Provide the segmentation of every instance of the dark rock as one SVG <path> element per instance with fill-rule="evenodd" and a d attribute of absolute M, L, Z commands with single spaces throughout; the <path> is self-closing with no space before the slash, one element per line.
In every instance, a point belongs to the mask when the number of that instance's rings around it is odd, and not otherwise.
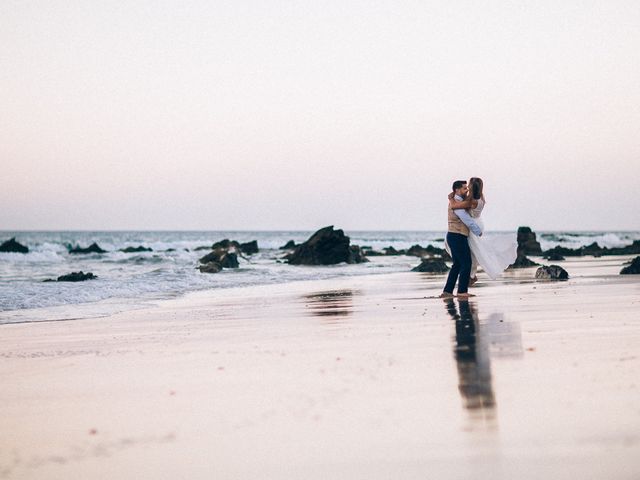
<path fill-rule="evenodd" d="M 440 273 L 448 272 L 449 268 L 445 262 L 442 258 L 424 258 L 420 264 L 412 269 L 411 271 L 417 272 Z"/>
<path fill-rule="evenodd" d="M 139 246 L 137 247 L 128 247 L 124 249 L 120 249 L 121 252 L 128 253 L 149 252 L 150 252 L 154 251 L 150 248 Z"/>
<path fill-rule="evenodd" d="M 356 245 L 352 245 L 348 248 L 350 248 L 350 258 L 347 263 L 351 264 L 360 263 L 365 263 L 370 261 L 366 256 L 362 248 Z"/>
<path fill-rule="evenodd" d="M 222 267 L 218 262 L 212 261 L 198 267 L 199 271 L 202 273 L 217 273 L 221 271 Z"/>
<path fill-rule="evenodd" d="M 290 240 L 283 246 L 279 247 L 280 250 L 285 250 L 292 249 L 296 248 L 297 245 L 295 244 L 294 240 Z"/>
<path fill-rule="evenodd" d="M 89 272 L 85 273 L 81 271 L 77 272 L 73 272 L 69 274 L 60 276 L 57 279 L 58 282 L 76 282 L 95 279 L 98 278 L 93 273 Z"/>
<path fill-rule="evenodd" d="M 254 254 L 259 252 L 259 250 L 257 240 L 254 240 L 249 242 L 240 244 L 239 246 L 242 253 L 249 255 Z"/>
<path fill-rule="evenodd" d="M 217 263 L 224 268 L 239 268 L 239 265 L 236 253 L 232 252 L 223 248 L 218 248 L 198 260 L 203 264 L 207 264 L 212 262 Z"/>
<path fill-rule="evenodd" d="M 551 261 L 562 261 L 566 258 L 559 253 L 555 252 L 550 252 L 552 253 L 545 253 L 544 258 Z"/>
<path fill-rule="evenodd" d="M 72 254 L 78 254 L 101 253 L 105 253 L 107 252 L 100 247 L 99 247 L 97 243 L 93 242 L 90 246 L 86 248 L 82 248 L 78 246 L 77 246 L 73 248 L 69 248 L 69 253 Z"/>
<path fill-rule="evenodd" d="M 599 246 L 597 242 L 593 242 L 592 244 L 575 249 L 557 246 L 544 252 L 544 257 L 559 256 L 579 256 L 590 255 L 598 257 L 604 254 L 607 249 Z"/>
<path fill-rule="evenodd" d="M 444 257 L 444 256 L 448 255 L 445 249 L 439 248 L 429 244 L 426 248 L 428 256 L 429 255 L 439 255 Z"/>
<path fill-rule="evenodd" d="M 620 272 L 620 274 L 640 274 L 640 256 L 633 258 L 633 260 L 629 266 L 623 268 Z"/>
<path fill-rule="evenodd" d="M 7 241 L 6 241 L 0 245 L 0 252 L 28 253 L 29 251 L 28 247 L 25 246 L 16 241 L 14 237 Z"/>
<path fill-rule="evenodd" d="M 237 240 L 224 239 L 215 243 L 210 247 L 199 247 L 195 250 L 211 249 L 212 250 L 222 249 L 227 250 L 234 250 L 238 253 L 250 254 L 258 253 L 259 251 L 257 240 L 255 240 L 241 244 Z"/>
<path fill-rule="evenodd" d="M 558 246 L 557 246 L 547 250 L 543 254 L 544 258 L 549 258 L 553 256 L 559 256 L 563 257 L 572 256 L 581 256 L 582 254 L 581 249 L 574 249 Z"/>
<path fill-rule="evenodd" d="M 398 251 L 394 247 L 390 246 L 388 247 L 383 248 L 385 255 L 390 256 L 397 256 L 406 254 L 406 250 L 402 250 Z"/>
<path fill-rule="evenodd" d="M 209 246 L 199 246 L 194 249 L 194 251 L 211 250 L 211 247 Z"/>
<path fill-rule="evenodd" d="M 344 234 L 343 230 L 334 230 L 333 226 L 329 226 L 321 229 L 316 232 L 306 241 L 298 246 L 289 254 L 285 257 L 289 264 L 294 265 L 327 265 L 336 264 L 344 262 L 349 263 L 357 263 L 365 258 L 363 255 L 355 255 L 350 246 L 350 238 Z"/>
<path fill-rule="evenodd" d="M 566 270 L 561 267 L 557 265 L 550 265 L 548 266 L 543 266 L 537 269 L 535 276 L 538 279 L 563 280 L 568 280 L 569 276 Z"/>
<path fill-rule="evenodd" d="M 623 247 L 608 248 L 606 247 L 600 247 L 597 242 L 593 242 L 592 244 L 575 249 L 557 246 L 544 252 L 545 258 L 552 255 L 573 256 L 578 256 L 591 255 L 595 257 L 618 255 L 625 255 L 640 254 L 640 240 L 636 240 L 630 245 Z"/>
<path fill-rule="evenodd" d="M 539 266 L 539 264 L 528 259 L 524 254 L 518 253 L 517 257 L 514 263 L 508 267 L 509 269 L 520 268 L 525 268 L 535 266 Z"/>
<path fill-rule="evenodd" d="M 165 252 L 173 252 L 177 250 L 173 248 L 168 248 L 170 249 L 166 249 Z"/>
<path fill-rule="evenodd" d="M 591 255 L 595 257 L 600 257 L 603 253 L 604 249 L 603 248 L 599 246 L 597 242 L 593 242 L 593 243 L 587 246 L 583 246 L 580 250 L 582 255 Z"/>
<path fill-rule="evenodd" d="M 517 241 L 518 245 L 517 250 L 517 257 L 514 263 L 507 268 L 511 269 L 516 268 L 525 268 L 539 265 L 526 257 L 527 254 L 536 255 L 543 254 L 539 243 L 536 239 L 536 234 L 528 227 L 522 226 L 518 228 L 517 235 Z"/>
<path fill-rule="evenodd" d="M 215 250 L 221 248 L 227 250 L 233 247 L 234 248 L 239 251 L 241 251 L 241 250 L 239 242 L 238 242 L 234 240 L 225 239 L 220 241 L 213 244 L 211 248 L 213 250 Z"/>
<path fill-rule="evenodd" d="M 632 244 L 624 247 L 613 248 L 609 249 L 603 249 L 603 255 L 635 255 L 640 254 L 640 240 L 635 240 Z"/>
<path fill-rule="evenodd" d="M 418 244 L 412 246 L 406 251 L 406 255 L 410 256 L 421 257 L 427 256 L 428 253 L 426 248 L 425 248 Z"/>
<path fill-rule="evenodd" d="M 227 268 L 239 268 L 239 264 L 237 258 L 237 254 L 230 252 L 227 253 L 221 257 L 220 262 L 222 267 Z"/>
<path fill-rule="evenodd" d="M 517 232 L 518 254 L 522 253 L 524 255 L 542 255 L 542 250 L 540 244 L 536 239 L 536 234 L 532 231 L 530 227 L 523 226 L 519 227 Z"/>

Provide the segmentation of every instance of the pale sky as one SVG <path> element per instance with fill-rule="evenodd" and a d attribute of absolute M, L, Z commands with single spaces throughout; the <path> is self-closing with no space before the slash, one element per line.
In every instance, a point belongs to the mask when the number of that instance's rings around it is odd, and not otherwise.
<path fill-rule="evenodd" d="M 349 230 L 372 229 L 446 230 L 446 196 L 453 180 L 475 176 L 484 178 L 487 200 L 484 218 L 488 230 L 508 230 L 524 224 L 537 229 L 640 230 L 637 202 L 640 177 L 640 2 L 636 1 L 335 1 L 24 1 L 0 0 L 0 229 L 314 229 L 330 224 Z"/>

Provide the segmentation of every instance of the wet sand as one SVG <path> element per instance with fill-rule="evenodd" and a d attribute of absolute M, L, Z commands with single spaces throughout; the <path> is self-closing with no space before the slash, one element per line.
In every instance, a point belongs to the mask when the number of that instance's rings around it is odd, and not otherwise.
<path fill-rule="evenodd" d="M 572 275 L 568 282 L 534 281 L 535 268 L 510 272 L 500 282 L 481 279 L 470 302 L 437 299 L 445 279 L 442 275 L 405 273 L 198 293 L 150 308 L 92 320 L 49 322 L 0 326 L 0 406 L 0 478 L 15 479 L 326 479 L 523 478 L 640 479 L 640 277 L 617 275 L 626 257 L 578 258 L 561 263 Z"/>

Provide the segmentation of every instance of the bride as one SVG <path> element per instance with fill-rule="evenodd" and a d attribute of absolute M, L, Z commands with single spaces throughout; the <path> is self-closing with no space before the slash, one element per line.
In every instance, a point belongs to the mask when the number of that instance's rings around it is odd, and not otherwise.
<path fill-rule="evenodd" d="M 497 279 L 507 267 L 515 261 L 517 253 L 517 243 L 514 235 L 493 235 L 488 238 L 484 235 L 480 237 L 469 231 L 468 241 L 472 256 L 471 285 L 477 281 L 476 271 L 479 264 L 491 279 Z M 466 198 L 462 201 L 456 201 L 451 195 L 449 199 L 450 204 L 453 209 L 466 209 L 484 233 L 485 229 L 481 215 L 486 202 L 483 192 L 483 180 L 478 177 L 472 177 L 469 182 L 469 190 Z"/>

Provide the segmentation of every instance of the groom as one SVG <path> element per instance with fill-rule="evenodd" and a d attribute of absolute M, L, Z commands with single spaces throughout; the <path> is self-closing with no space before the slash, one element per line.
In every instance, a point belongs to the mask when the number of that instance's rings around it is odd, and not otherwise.
<path fill-rule="evenodd" d="M 468 240 L 469 230 L 478 236 L 482 236 L 482 231 L 466 210 L 462 209 L 452 209 L 450 205 L 448 208 L 448 231 L 446 239 L 450 249 L 453 262 L 452 267 L 448 275 L 447 281 L 441 295 L 442 298 L 448 298 L 453 297 L 453 291 L 457 280 L 458 284 L 457 296 L 462 298 L 471 296 L 468 291 L 472 261 Z M 453 183 L 452 188 L 454 194 L 454 198 L 458 201 L 462 201 L 468 191 L 467 182 L 462 180 L 458 180 Z"/>

